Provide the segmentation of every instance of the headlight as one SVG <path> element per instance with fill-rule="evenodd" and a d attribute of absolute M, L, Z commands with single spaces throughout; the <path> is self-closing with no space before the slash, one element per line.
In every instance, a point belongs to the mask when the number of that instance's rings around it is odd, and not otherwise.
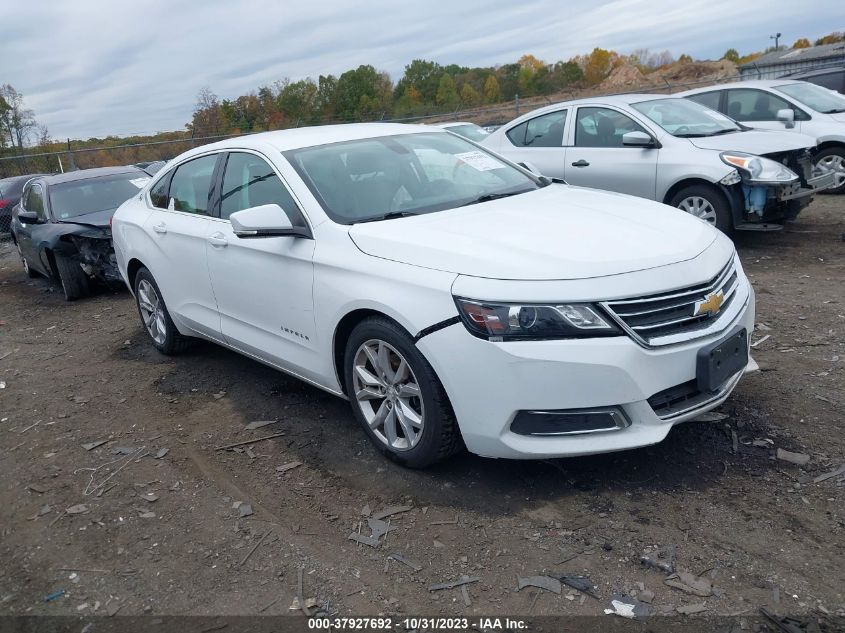
<path fill-rule="evenodd" d="M 455 298 L 463 323 L 473 335 L 492 341 L 521 340 L 556 339 L 621 335 L 621 330 L 606 317 L 597 306 L 581 303 L 546 305 L 492 303 Z"/>
<path fill-rule="evenodd" d="M 798 175 L 782 164 L 769 159 L 741 152 L 723 152 L 719 155 L 723 162 L 740 170 L 748 182 L 763 183 L 788 183 L 798 179 Z"/>

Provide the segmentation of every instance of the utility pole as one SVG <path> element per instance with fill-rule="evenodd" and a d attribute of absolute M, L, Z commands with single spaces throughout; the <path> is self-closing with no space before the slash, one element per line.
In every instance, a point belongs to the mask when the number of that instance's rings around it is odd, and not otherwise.
<path fill-rule="evenodd" d="M 779 39 L 782 35 L 783 34 L 779 32 L 774 35 L 770 36 L 770 39 L 773 39 L 775 42 L 775 47 L 774 45 L 775 50 L 779 50 Z"/>

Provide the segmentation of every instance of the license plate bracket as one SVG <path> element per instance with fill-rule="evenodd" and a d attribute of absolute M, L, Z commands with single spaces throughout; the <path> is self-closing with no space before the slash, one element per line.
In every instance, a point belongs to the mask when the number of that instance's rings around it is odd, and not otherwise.
<path fill-rule="evenodd" d="M 699 390 L 703 392 L 713 392 L 730 377 L 744 368 L 748 363 L 748 337 L 747 330 L 739 325 L 724 338 L 717 342 L 700 349 L 697 354 L 696 377 Z"/>

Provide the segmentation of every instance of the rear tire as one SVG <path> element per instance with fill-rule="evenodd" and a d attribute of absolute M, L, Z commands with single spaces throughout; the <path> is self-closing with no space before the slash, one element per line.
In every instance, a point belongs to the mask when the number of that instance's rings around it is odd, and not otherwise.
<path fill-rule="evenodd" d="M 28 278 L 35 278 L 39 276 L 39 273 L 32 269 L 29 265 L 25 257 L 22 252 L 19 244 L 17 244 L 17 249 L 25 272 Z"/>
<path fill-rule="evenodd" d="M 90 293 L 90 280 L 81 267 L 79 263 L 60 254 L 55 254 L 55 261 L 57 270 L 66 301 L 71 301 L 88 296 Z"/>
<path fill-rule="evenodd" d="M 169 314 L 160 290 L 149 270 L 143 267 L 137 271 L 134 282 L 134 290 L 137 308 L 145 329 L 150 337 L 155 348 L 165 355 L 177 355 L 191 346 L 192 339 L 179 333 Z"/>
<path fill-rule="evenodd" d="M 410 468 L 424 468 L 449 457 L 464 447 L 451 405 L 443 387 L 431 366 L 415 346 L 412 338 L 396 323 L 384 317 L 371 317 L 359 323 L 351 333 L 345 347 L 344 364 L 345 385 L 354 414 L 370 439 L 380 451 L 393 461 Z"/>
<path fill-rule="evenodd" d="M 833 171 L 836 175 L 836 185 L 832 188 L 828 189 L 823 193 L 838 194 L 845 193 L 845 147 L 829 147 L 819 152 L 816 157 L 815 165 L 816 169 L 824 171 Z"/>
<path fill-rule="evenodd" d="M 729 204 L 722 192 L 710 185 L 697 184 L 684 187 L 675 194 L 669 204 L 705 221 L 729 236 L 733 233 L 733 220 Z"/>

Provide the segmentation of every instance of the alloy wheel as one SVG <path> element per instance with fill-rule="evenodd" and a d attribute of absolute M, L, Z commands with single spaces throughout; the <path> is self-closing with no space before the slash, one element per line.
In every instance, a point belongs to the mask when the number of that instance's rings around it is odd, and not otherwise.
<path fill-rule="evenodd" d="M 167 336 L 166 324 L 163 305 L 153 285 L 144 278 L 138 283 L 138 303 L 144 324 L 148 332 L 156 344 L 163 345 Z"/>
<path fill-rule="evenodd" d="M 834 188 L 842 187 L 845 183 L 845 158 L 839 155 L 831 154 L 820 159 L 816 164 L 817 169 L 824 173 L 833 172 L 835 177 Z"/>
<path fill-rule="evenodd" d="M 716 211 L 711 202 L 704 198 L 699 196 L 692 196 L 682 200 L 678 205 L 678 208 L 698 218 L 714 225 L 717 223 L 717 216 Z"/>
<path fill-rule="evenodd" d="M 420 441 L 424 427 L 425 415 L 419 384 L 408 362 L 396 348 L 382 340 L 371 339 L 359 346 L 354 358 L 352 390 L 357 403 L 367 423 L 375 436 L 392 450 L 401 451 L 412 449 Z"/>

